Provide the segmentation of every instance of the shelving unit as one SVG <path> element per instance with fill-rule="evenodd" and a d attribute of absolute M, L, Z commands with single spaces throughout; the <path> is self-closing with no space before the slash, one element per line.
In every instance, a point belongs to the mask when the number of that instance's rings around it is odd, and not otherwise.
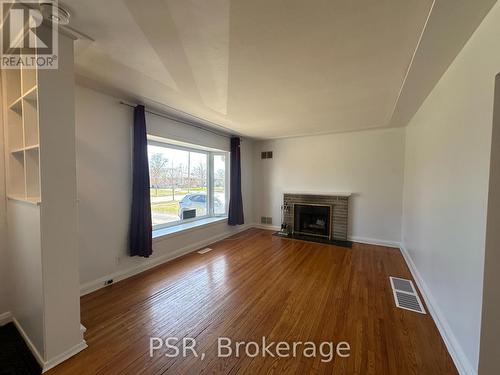
<path fill-rule="evenodd" d="M 4 130 L 4 147 L 6 171 L 7 199 L 5 210 L 7 249 L 11 258 L 10 281 L 16 288 L 16 298 L 12 299 L 11 310 L 37 358 L 43 365 L 48 367 L 67 354 L 83 349 L 85 345 L 80 328 L 78 261 L 76 165 L 74 59 L 73 39 L 65 33 L 57 33 L 57 46 L 57 69 L 42 67 L 38 69 L 1 69 L 2 111 Z M 55 30 L 50 23 L 45 22 L 29 32 L 35 32 L 41 40 L 50 40 Z"/>
<path fill-rule="evenodd" d="M 6 115 L 6 141 L 8 153 L 7 174 L 7 193 L 9 199 L 19 200 L 38 205 L 41 201 L 40 192 L 40 165 L 39 142 L 39 119 L 38 106 L 37 69 L 10 69 L 4 71 L 4 78 L 6 86 L 6 101 L 8 109 Z"/>

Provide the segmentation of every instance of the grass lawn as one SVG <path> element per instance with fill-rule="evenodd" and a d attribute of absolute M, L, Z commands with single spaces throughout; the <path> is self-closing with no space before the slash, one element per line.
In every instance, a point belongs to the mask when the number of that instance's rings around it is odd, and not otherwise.
<path fill-rule="evenodd" d="M 157 213 L 166 214 L 178 215 L 179 209 L 179 202 L 177 201 L 167 201 L 169 202 L 152 203 L 152 211 Z"/>

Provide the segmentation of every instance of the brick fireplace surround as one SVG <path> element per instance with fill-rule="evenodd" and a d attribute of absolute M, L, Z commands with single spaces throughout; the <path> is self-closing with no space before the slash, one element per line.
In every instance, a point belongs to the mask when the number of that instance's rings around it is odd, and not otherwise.
<path fill-rule="evenodd" d="M 331 207 L 332 220 L 330 222 L 330 233 L 333 233 L 333 240 L 345 241 L 347 240 L 348 218 L 348 213 L 349 193 L 318 194 L 310 194 L 284 193 L 284 205 L 288 205 L 289 209 L 284 211 L 284 222 L 291 231 L 294 226 L 294 219 L 295 215 L 294 208 L 294 204 L 326 205 Z"/>

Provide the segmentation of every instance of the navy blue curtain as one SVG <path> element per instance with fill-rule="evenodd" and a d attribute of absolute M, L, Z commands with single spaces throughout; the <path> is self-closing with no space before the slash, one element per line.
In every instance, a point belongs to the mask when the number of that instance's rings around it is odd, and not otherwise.
<path fill-rule="evenodd" d="M 240 142 L 240 137 L 231 137 L 230 160 L 230 196 L 228 218 L 228 225 L 239 225 L 244 224 L 244 219 L 242 198 L 241 185 L 241 165 Z"/>
<path fill-rule="evenodd" d="M 149 257 L 152 253 L 152 227 L 150 197 L 150 190 L 149 167 L 147 149 L 147 139 L 145 115 L 145 108 L 141 105 L 137 105 L 134 110 L 133 150 L 133 178 L 132 201 L 130 232 L 130 256 L 136 256 Z"/>

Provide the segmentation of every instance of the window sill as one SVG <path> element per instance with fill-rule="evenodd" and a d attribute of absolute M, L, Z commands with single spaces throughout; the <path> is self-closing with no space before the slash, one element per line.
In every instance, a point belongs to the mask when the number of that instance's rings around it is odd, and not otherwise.
<path fill-rule="evenodd" d="M 153 241 L 156 242 L 164 239 L 167 237 L 173 237 L 177 235 L 183 234 L 187 232 L 207 226 L 220 223 L 227 221 L 227 215 L 222 217 L 212 217 L 198 220 L 186 223 L 179 224 L 171 227 L 164 228 L 153 230 Z"/>

